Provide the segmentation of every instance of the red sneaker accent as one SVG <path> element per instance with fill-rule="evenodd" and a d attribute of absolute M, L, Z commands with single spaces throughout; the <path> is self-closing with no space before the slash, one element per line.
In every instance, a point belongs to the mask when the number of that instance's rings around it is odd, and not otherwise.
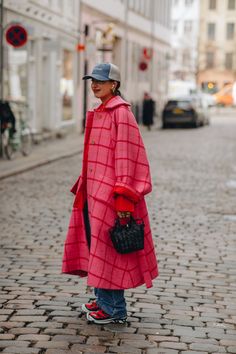
<path fill-rule="evenodd" d="M 110 319 L 113 317 L 111 316 L 102 310 L 97 310 L 99 311 L 90 312 L 90 314 L 89 315 L 95 319 L 99 320 L 103 320 Z"/>
<path fill-rule="evenodd" d="M 125 324 L 126 322 L 126 316 L 122 318 L 115 318 L 105 312 L 101 309 L 100 310 L 92 312 L 87 313 L 87 320 L 96 324 L 105 324 L 114 323 Z"/>
<path fill-rule="evenodd" d="M 99 309 L 98 304 L 97 306 L 96 300 L 89 303 L 83 304 L 82 305 L 82 311 L 88 313 L 95 311 L 98 311 Z"/>

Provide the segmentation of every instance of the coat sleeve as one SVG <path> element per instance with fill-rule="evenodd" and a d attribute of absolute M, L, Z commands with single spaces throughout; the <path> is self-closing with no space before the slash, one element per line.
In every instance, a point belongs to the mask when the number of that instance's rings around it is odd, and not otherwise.
<path fill-rule="evenodd" d="M 133 201 L 132 201 L 121 195 L 117 195 L 115 199 L 115 209 L 118 213 L 118 211 L 122 211 L 133 212 L 134 210 L 134 205 Z"/>
<path fill-rule="evenodd" d="M 148 193 L 152 190 L 150 170 L 149 164 L 141 135 L 134 116 L 128 107 L 120 107 L 116 113 L 116 120 L 117 132 L 115 150 L 115 164 L 116 182 L 114 188 L 114 193 L 125 197 L 136 203 Z"/>

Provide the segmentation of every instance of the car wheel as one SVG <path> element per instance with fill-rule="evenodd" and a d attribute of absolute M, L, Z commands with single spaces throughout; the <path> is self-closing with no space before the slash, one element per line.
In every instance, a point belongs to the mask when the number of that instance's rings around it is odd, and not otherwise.
<path fill-rule="evenodd" d="M 198 119 L 196 119 L 193 124 L 194 129 L 195 128 L 198 128 L 200 125 L 200 121 L 199 123 Z"/>
<path fill-rule="evenodd" d="M 162 129 L 167 129 L 169 126 L 167 123 L 163 122 L 162 127 Z"/>

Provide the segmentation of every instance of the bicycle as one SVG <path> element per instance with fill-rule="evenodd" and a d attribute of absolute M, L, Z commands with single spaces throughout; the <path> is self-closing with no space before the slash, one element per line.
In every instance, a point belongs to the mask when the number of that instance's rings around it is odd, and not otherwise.
<path fill-rule="evenodd" d="M 16 118 L 16 130 L 13 126 L 12 122 L 3 121 L 1 120 L 1 136 L 2 144 L 1 144 L 3 156 L 10 160 L 13 156 L 15 151 L 21 151 L 23 156 L 27 156 L 30 154 L 32 146 L 32 136 L 30 127 L 27 122 L 25 118 L 26 114 L 27 106 L 25 103 L 13 101 L 8 101 L 11 105 L 12 110 Z"/>

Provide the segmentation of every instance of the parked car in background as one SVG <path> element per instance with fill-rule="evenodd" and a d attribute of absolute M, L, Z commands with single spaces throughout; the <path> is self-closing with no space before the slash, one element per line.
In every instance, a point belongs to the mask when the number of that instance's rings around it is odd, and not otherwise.
<path fill-rule="evenodd" d="M 204 125 L 209 124 L 209 113 L 201 95 L 195 95 L 184 97 L 180 97 L 168 100 L 163 110 L 162 117 L 162 126 L 164 129 L 169 127 L 179 125 L 189 125 L 195 127 L 203 126 Z"/>

